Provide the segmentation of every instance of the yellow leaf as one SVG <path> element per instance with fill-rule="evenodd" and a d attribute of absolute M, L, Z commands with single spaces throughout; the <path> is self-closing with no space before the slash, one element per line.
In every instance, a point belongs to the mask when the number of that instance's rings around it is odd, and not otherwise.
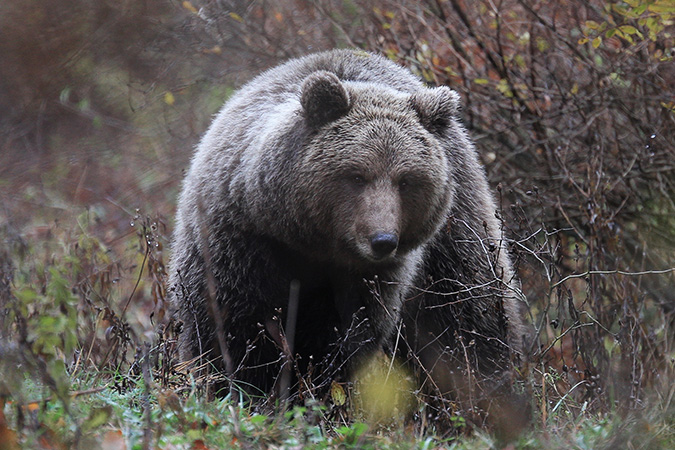
<path fill-rule="evenodd" d="M 592 44 L 593 48 L 597 48 L 601 45 L 602 41 L 602 38 L 599 36 L 594 39 L 593 38 Z"/>
<path fill-rule="evenodd" d="M 355 402 L 361 405 L 367 416 L 379 422 L 384 421 L 388 422 L 398 415 L 407 416 L 406 410 L 412 405 L 412 379 L 406 371 L 396 367 L 396 365 L 391 366 L 384 359 L 370 361 L 366 366 L 362 367 L 355 378 L 359 380 L 359 388 L 355 395 Z"/>
<path fill-rule="evenodd" d="M 588 38 L 584 37 L 585 38 L 581 38 L 578 40 L 578 44 L 580 45 L 583 45 L 587 43 L 589 40 Z"/>
<path fill-rule="evenodd" d="M 234 12 L 231 12 L 229 13 L 230 17 L 239 22 L 243 22 L 243 18 L 241 16 Z"/>
<path fill-rule="evenodd" d="M 675 113 L 675 102 L 660 102 L 661 106 L 671 112 L 671 113 Z"/>
<path fill-rule="evenodd" d="M 222 52 L 222 50 L 220 46 L 216 45 L 215 46 L 209 49 L 203 50 L 204 53 L 211 54 L 221 54 Z"/>
<path fill-rule="evenodd" d="M 638 34 L 638 32 L 636 28 L 632 26 L 628 25 L 624 25 L 618 28 L 624 33 L 629 34 Z"/>
<path fill-rule="evenodd" d="M 488 84 L 489 81 L 486 79 L 482 78 L 478 78 L 473 80 L 474 83 L 480 85 L 484 85 Z"/>
<path fill-rule="evenodd" d="M 166 104 L 171 105 L 172 105 L 175 103 L 175 99 L 174 95 L 170 92 L 166 92 L 164 96 L 164 100 Z"/>
<path fill-rule="evenodd" d="M 662 14 L 675 14 L 675 4 L 673 4 L 671 0 L 658 0 L 653 4 L 648 6 L 648 10 L 655 13 Z"/>
<path fill-rule="evenodd" d="M 345 405 L 346 401 L 346 394 L 343 387 L 339 384 L 337 382 L 333 381 L 331 385 L 331 389 L 330 391 L 332 400 L 335 405 L 340 406 Z"/>
<path fill-rule="evenodd" d="M 592 20 L 589 20 L 585 22 L 586 27 L 587 27 L 590 29 L 597 29 L 599 28 L 599 24 L 596 22 Z"/>
<path fill-rule="evenodd" d="M 198 12 L 198 10 L 192 5 L 190 1 L 183 1 L 182 6 L 187 10 L 193 13 L 197 14 Z"/>
<path fill-rule="evenodd" d="M 579 86 L 578 83 L 574 83 L 570 91 L 571 93 L 571 94 L 575 95 L 577 94 L 579 90 Z"/>
<path fill-rule="evenodd" d="M 508 98 L 512 98 L 514 95 L 512 91 L 508 81 L 505 79 L 501 79 L 497 85 L 496 87 L 497 91 L 498 91 Z"/>

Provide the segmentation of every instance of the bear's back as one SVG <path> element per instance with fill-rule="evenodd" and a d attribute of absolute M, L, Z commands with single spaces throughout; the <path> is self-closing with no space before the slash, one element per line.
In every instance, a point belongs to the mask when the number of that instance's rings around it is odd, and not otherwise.
<path fill-rule="evenodd" d="M 333 73 L 343 82 L 371 83 L 406 93 L 412 93 L 422 88 L 424 84 L 408 70 L 381 56 L 357 50 L 336 50 L 309 55 L 286 63 L 262 73 L 242 87 L 236 96 L 226 102 L 218 116 L 231 116 L 237 119 L 238 126 L 243 122 L 249 123 L 254 130 L 255 125 L 262 122 L 280 106 L 299 99 L 302 82 L 311 74 L 318 71 L 325 71 Z M 216 120 L 216 123 L 228 123 L 228 120 Z M 218 129 L 219 135 L 223 131 Z"/>
<path fill-rule="evenodd" d="M 240 98 L 248 96 L 268 105 L 286 101 L 289 94 L 299 96 L 302 83 L 310 74 L 319 71 L 325 71 L 333 73 L 343 82 L 361 82 L 374 83 L 408 93 L 412 93 L 423 87 L 422 82 L 408 70 L 381 56 L 357 50 L 335 50 L 310 55 L 291 61 L 264 72 L 242 87 Z"/>

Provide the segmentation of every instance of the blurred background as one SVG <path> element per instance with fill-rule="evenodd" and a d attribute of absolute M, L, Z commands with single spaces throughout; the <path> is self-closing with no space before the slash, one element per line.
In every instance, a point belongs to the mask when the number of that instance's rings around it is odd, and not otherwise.
<path fill-rule="evenodd" d="M 530 382 L 544 399 L 537 407 L 544 417 L 556 398 L 577 399 L 572 408 L 640 407 L 652 391 L 672 379 L 675 299 L 675 51 L 673 2 L 665 0 L 641 1 L 449 0 L 399 1 L 135 0 L 11 0 L 0 5 L 0 302 L 42 295 L 50 281 L 45 268 L 56 263 L 80 265 L 62 270 L 68 286 L 78 286 L 76 305 L 125 312 L 127 302 L 139 306 L 137 336 L 152 329 L 151 314 L 163 313 L 163 270 L 177 193 L 190 156 L 213 116 L 230 94 L 254 75 L 289 58 L 336 47 L 353 47 L 381 53 L 409 68 L 431 85 L 449 85 L 462 95 L 464 122 L 475 140 L 501 207 L 500 216 L 529 301 L 537 338 L 531 348 Z M 109 339 L 92 320 L 91 330 L 81 336 L 82 342 Z M 102 364 L 110 355 L 93 352 L 92 358 Z M 146 265 L 149 269 L 141 280 L 137 271 Z"/>

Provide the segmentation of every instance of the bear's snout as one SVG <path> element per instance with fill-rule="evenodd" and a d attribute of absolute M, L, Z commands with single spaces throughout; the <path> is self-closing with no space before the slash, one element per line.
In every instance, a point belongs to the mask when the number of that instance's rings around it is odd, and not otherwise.
<path fill-rule="evenodd" d="M 377 259 L 381 259 L 389 255 L 396 250 L 398 243 L 398 236 L 393 233 L 389 233 L 383 232 L 381 233 L 377 233 L 371 236 L 370 243 L 373 254 Z"/>

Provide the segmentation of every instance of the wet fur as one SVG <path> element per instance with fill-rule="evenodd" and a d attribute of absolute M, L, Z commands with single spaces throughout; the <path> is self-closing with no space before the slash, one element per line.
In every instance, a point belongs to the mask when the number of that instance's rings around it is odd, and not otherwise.
<path fill-rule="evenodd" d="M 240 89 L 223 107 L 201 142 L 186 176 L 178 205 L 171 266 L 172 303 L 185 328 L 179 341 L 183 360 L 207 353 L 207 358 L 251 393 L 270 393 L 275 390 L 282 361 L 278 330 L 273 323 L 285 324 L 291 280 L 299 280 L 300 292 L 294 353 L 301 371 L 314 364 L 321 369 L 320 380 L 340 378 L 383 346 L 392 346 L 400 319 L 409 351 L 403 356 L 421 364 L 420 372 L 430 374 L 443 394 L 463 388 L 462 366 L 466 361 L 487 378 L 496 375 L 507 378 L 514 358 L 520 354 L 525 329 L 510 262 L 495 215 L 496 207 L 472 143 L 457 118 L 458 96 L 447 88 L 427 88 L 407 70 L 379 56 L 356 51 L 343 50 L 309 55 L 265 72 Z M 369 239 L 378 231 L 395 232 L 399 239 L 395 252 L 380 261 L 371 254 Z M 229 352 L 231 367 L 223 362 L 219 336 Z"/>

